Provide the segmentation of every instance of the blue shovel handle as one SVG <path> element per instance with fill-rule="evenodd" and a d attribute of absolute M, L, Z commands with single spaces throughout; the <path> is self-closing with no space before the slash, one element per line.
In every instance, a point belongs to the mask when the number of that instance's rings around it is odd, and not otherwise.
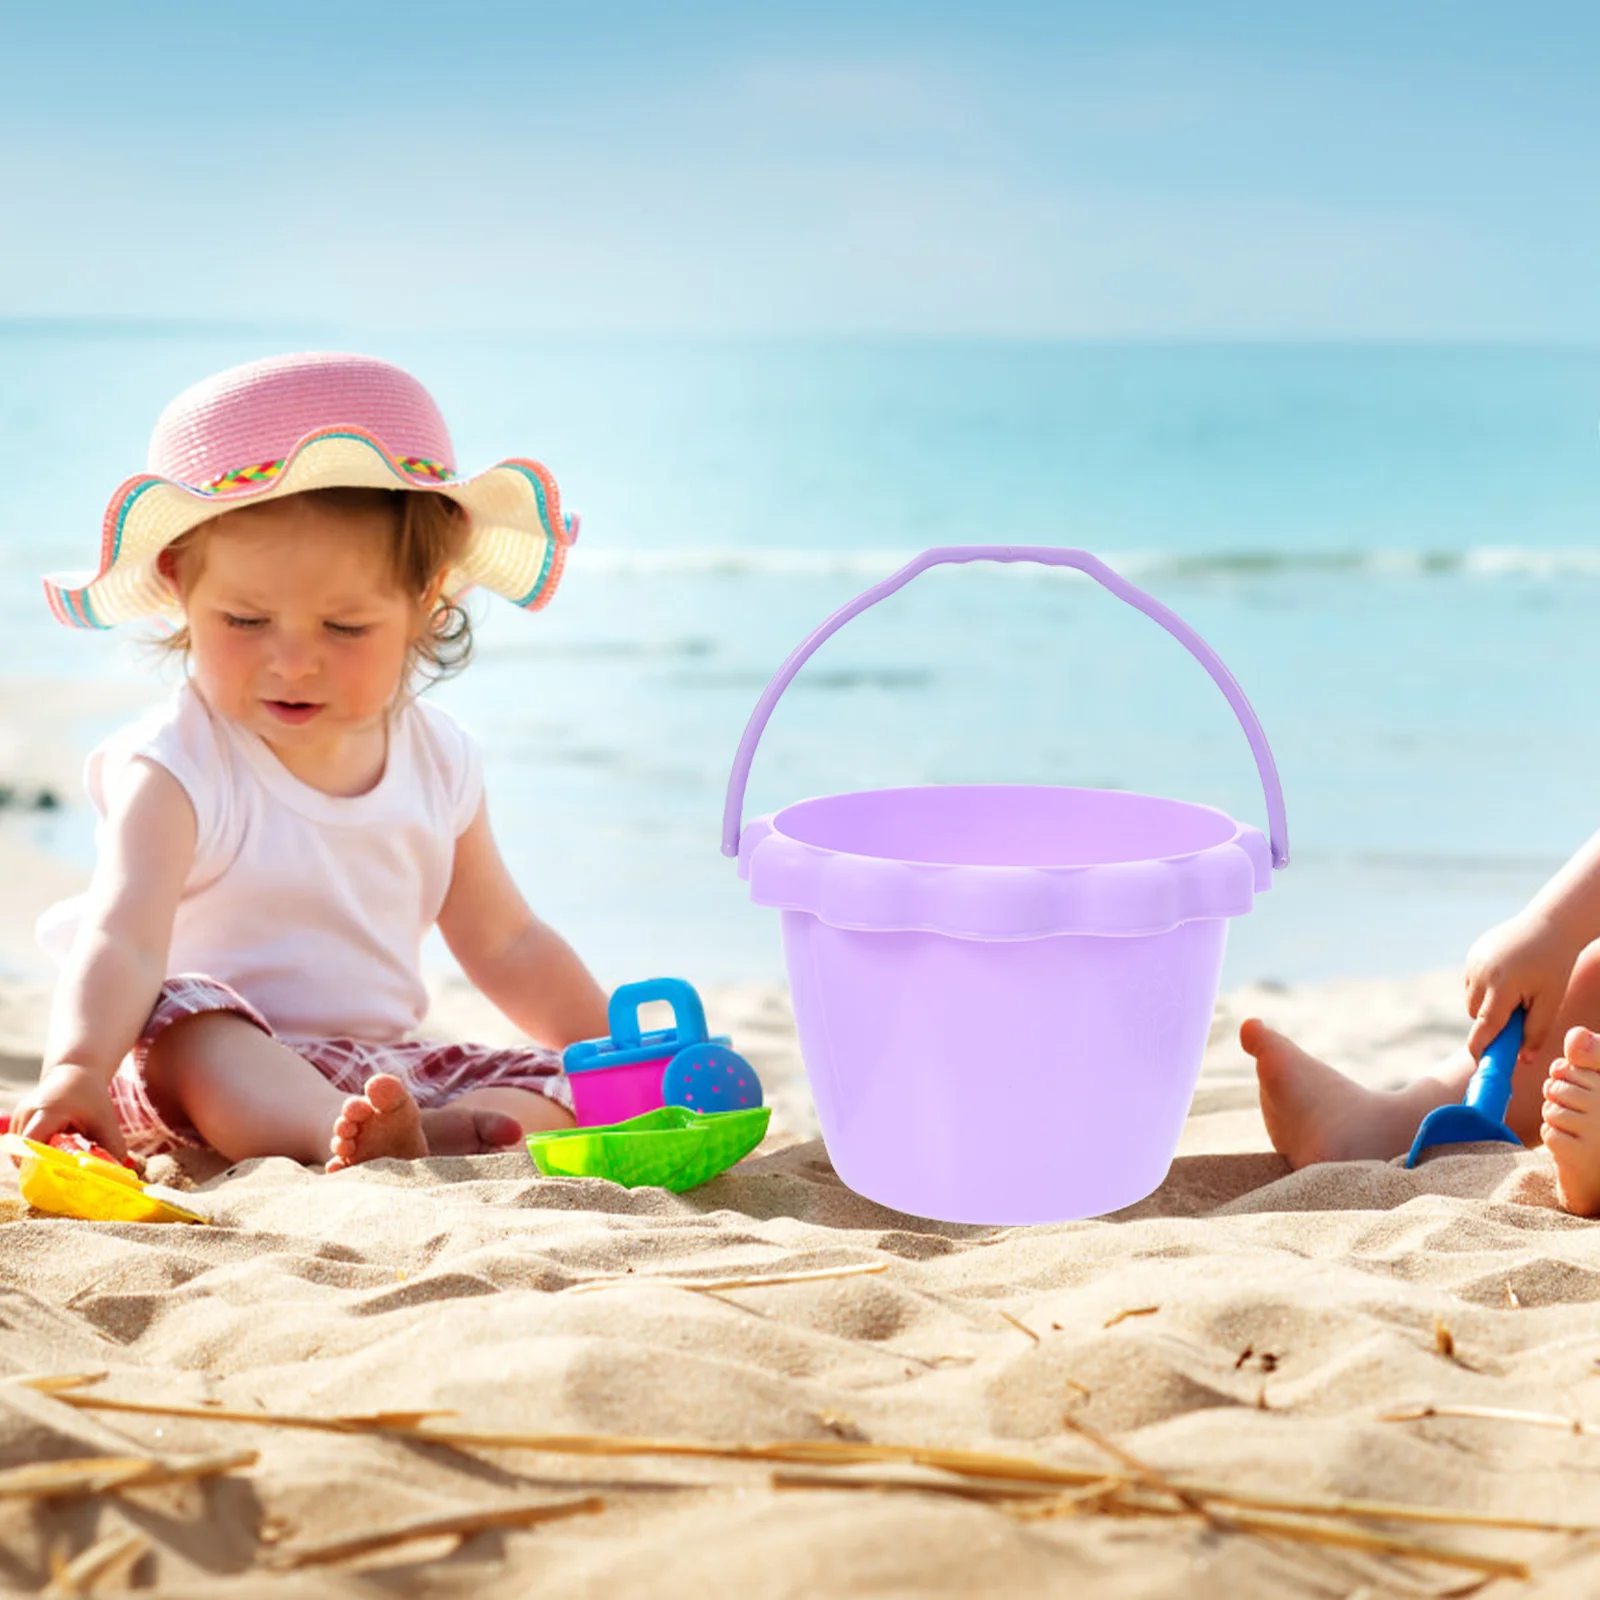
<path fill-rule="evenodd" d="M 1524 1037 L 1525 1009 L 1519 1007 L 1484 1051 L 1468 1085 L 1464 1102 L 1438 1107 L 1422 1120 L 1404 1165 L 1413 1169 L 1425 1151 L 1437 1145 L 1498 1140 L 1520 1146 L 1521 1139 L 1505 1125 L 1504 1116 L 1511 1097 L 1514 1070 Z"/>
<path fill-rule="evenodd" d="M 1503 1122 L 1512 1091 L 1513 1074 L 1524 1036 L 1526 1009 L 1518 1006 L 1500 1032 L 1485 1048 L 1477 1068 L 1467 1086 L 1465 1104 L 1498 1122 Z"/>

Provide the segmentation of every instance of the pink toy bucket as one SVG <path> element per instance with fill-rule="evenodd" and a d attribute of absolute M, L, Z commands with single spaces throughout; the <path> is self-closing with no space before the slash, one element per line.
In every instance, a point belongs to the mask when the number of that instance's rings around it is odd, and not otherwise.
<path fill-rule="evenodd" d="M 1228 919 L 1247 912 L 1289 856 L 1281 785 L 1264 733 L 1241 689 L 1216 654 L 1176 615 L 1084 551 L 1049 547 L 972 546 L 930 549 L 835 612 L 790 654 L 753 710 L 732 766 L 724 817 L 723 854 L 737 855 L 753 901 L 778 908 L 799 1042 L 829 1155 L 841 1179 L 864 1196 L 913 1215 L 958 1223 L 1013 1224 L 1077 1219 L 1124 1208 L 1158 1188 L 1169 1169 L 1194 1092 L 1218 990 Z M 807 799 L 740 826 L 750 763 L 774 705 L 806 660 L 839 627 L 934 564 L 980 560 L 1037 562 L 1080 570 L 1176 636 L 1206 668 L 1244 726 L 1265 791 L 1271 839 L 1209 806 L 1132 793 L 1051 786 L 984 785 L 908 787 Z"/>
<path fill-rule="evenodd" d="M 572 1094 L 575 1120 L 582 1127 L 614 1124 L 662 1107 L 662 1074 L 672 1054 L 668 1053 L 650 1060 L 600 1071 L 573 1073 L 567 1078 Z"/>

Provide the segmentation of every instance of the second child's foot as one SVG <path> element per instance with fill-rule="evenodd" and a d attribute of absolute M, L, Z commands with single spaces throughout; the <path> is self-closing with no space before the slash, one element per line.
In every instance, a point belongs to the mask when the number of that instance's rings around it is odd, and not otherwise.
<path fill-rule="evenodd" d="M 1588 1029 L 1575 1027 L 1566 1034 L 1563 1058 L 1554 1063 L 1544 1085 L 1541 1139 L 1551 1154 L 1556 1167 L 1558 1197 L 1563 1208 L 1572 1214 L 1589 1217 L 1600 1215 L 1600 1039 Z"/>
<path fill-rule="evenodd" d="M 1296 1168 L 1327 1161 L 1392 1158 L 1408 1149 L 1417 1124 L 1416 1113 L 1395 1103 L 1398 1097 L 1361 1086 L 1293 1043 L 1290 1039 L 1253 1017 L 1241 1024 L 1240 1044 L 1256 1062 L 1262 1114 L 1273 1145 Z"/>

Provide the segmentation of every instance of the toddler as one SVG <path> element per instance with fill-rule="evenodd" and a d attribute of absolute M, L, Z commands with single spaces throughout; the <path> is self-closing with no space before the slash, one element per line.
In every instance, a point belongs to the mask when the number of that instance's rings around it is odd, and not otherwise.
<path fill-rule="evenodd" d="M 1464 1047 L 1433 1075 L 1394 1091 L 1375 1091 L 1359 1086 L 1253 1017 L 1241 1025 L 1240 1044 L 1256 1061 L 1263 1114 L 1274 1145 L 1296 1168 L 1318 1161 L 1395 1157 L 1408 1151 L 1421 1120 L 1430 1110 L 1462 1099 L 1481 1052 L 1496 1037 L 1519 1005 L 1526 1007 L 1523 1042 L 1515 1069 L 1506 1123 L 1528 1146 L 1541 1139 L 1555 1162 L 1560 1203 L 1577 1216 L 1600 1216 L 1600 1041 L 1590 1027 L 1600 1024 L 1600 835 L 1593 837 L 1517 916 L 1483 934 L 1468 952 L 1465 973 L 1467 1011 L 1474 1019 Z"/>
<path fill-rule="evenodd" d="M 606 997 L 570 947 L 530 912 L 500 857 L 483 799 L 479 749 L 463 729 L 414 690 L 464 662 L 471 636 L 456 596 L 474 582 L 533 610 L 551 598 L 576 529 L 543 467 L 519 459 L 458 479 L 448 432 L 429 394 L 403 370 L 365 357 L 311 353 L 258 362 L 220 374 L 181 394 L 156 423 L 148 473 L 126 481 L 107 508 L 100 565 L 93 577 L 46 579 L 47 598 L 64 624 L 95 628 L 165 614 L 188 675 L 168 704 L 100 744 L 87 761 L 87 787 L 100 818 L 91 886 L 41 919 L 40 940 L 61 959 L 40 1083 L 17 1108 L 12 1126 L 40 1141 L 73 1127 L 119 1155 L 207 1144 L 231 1160 L 279 1154 L 336 1170 L 371 1158 L 483 1152 L 573 1120 L 558 1047 L 607 1032 Z M 539 1045 L 499 1049 L 414 1038 L 426 1007 L 419 946 L 435 923 L 469 979 Z"/>

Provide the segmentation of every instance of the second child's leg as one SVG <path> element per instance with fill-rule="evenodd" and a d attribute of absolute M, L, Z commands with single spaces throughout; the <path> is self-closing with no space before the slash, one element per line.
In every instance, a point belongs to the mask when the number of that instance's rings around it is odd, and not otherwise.
<path fill-rule="evenodd" d="M 1462 1099 L 1476 1064 L 1463 1047 L 1429 1076 L 1393 1091 L 1369 1090 L 1299 1048 L 1286 1037 L 1252 1017 L 1241 1026 L 1241 1046 L 1256 1059 L 1263 1117 L 1274 1146 L 1296 1167 L 1327 1160 L 1388 1159 L 1407 1151 L 1426 1112 Z M 1567 1030 L 1575 1026 L 1600 1028 L 1600 943 L 1586 948 L 1579 957 L 1555 1022 L 1537 1060 L 1518 1065 L 1506 1122 L 1527 1146 L 1539 1143 L 1544 1106 L 1544 1085 L 1551 1065 L 1560 1057 Z"/>
<path fill-rule="evenodd" d="M 1253 1017 L 1241 1025 L 1240 1042 L 1245 1051 L 1255 1058 L 1262 1115 L 1273 1146 L 1296 1169 L 1319 1162 L 1370 1159 L 1386 1160 L 1407 1152 L 1421 1120 L 1434 1108 L 1460 1100 L 1474 1068 L 1464 1049 L 1435 1073 L 1396 1090 L 1372 1090 L 1349 1078 Z"/>

